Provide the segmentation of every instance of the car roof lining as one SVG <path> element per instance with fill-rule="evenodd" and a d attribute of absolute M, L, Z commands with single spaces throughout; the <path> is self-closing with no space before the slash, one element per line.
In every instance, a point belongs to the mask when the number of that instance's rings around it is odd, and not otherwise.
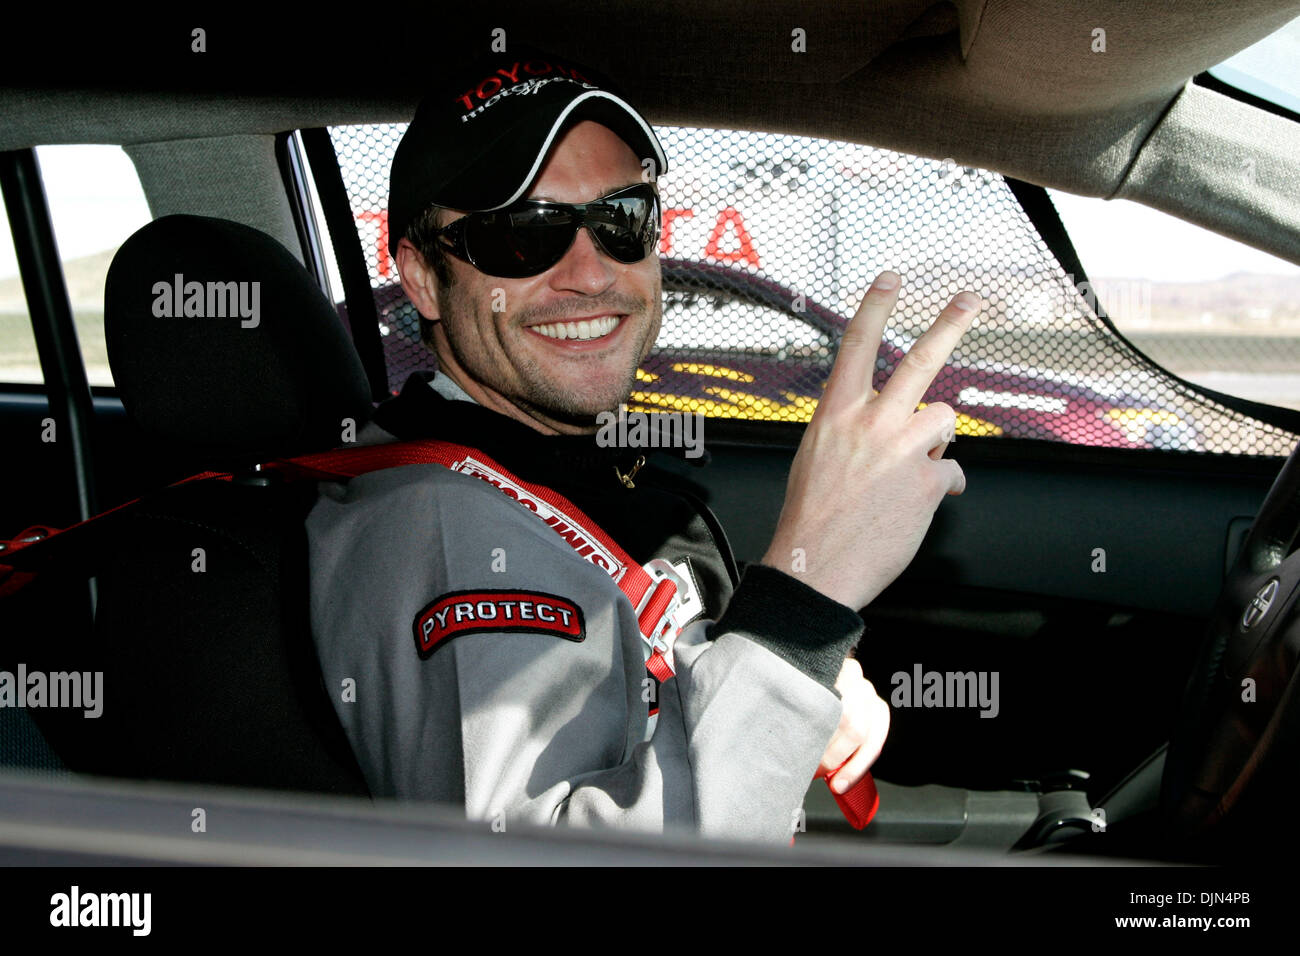
<path fill-rule="evenodd" d="M 741 6 L 700 6 L 690 0 L 662 0 L 651 7 L 615 0 L 593 18 L 586 0 L 556 0 L 543 10 L 521 2 L 468 13 L 453 21 L 431 15 L 423 37 L 439 36 L 438 53 L 451 62 L 498 28 L 611 74 L 654 124 L 771 131 L 839 139 L 995 170 L 1026 181 L 1079 194 L 1140 201 L 1300 263 L 1300 174 L 1291 158 L 1300 153 L 1300 124 L 1189 83 L 1193 77 L 1300 16 L 1300 0 L 1238 0 L 1230 5 L 1172 0 L 1134 4 L 1108 0 L 1029 6 L 1015 0 L 886 0 L 868 5 L 856 0 L 754 0 Z M 248 134 L 351 123 L 406 122 L 413 113 L 430 60 L 401 55 L 421 37 L 418 26 L 391 40 L 393 54 L 379 71 L 360 68 L 328 78 L 306 95 L 292 80 L 294 65 L 320 67 L 311 39 L 280 49 L 291 79 L 243 77 L 239 94 L 194 85 L 187 93 L 167 89 L 165 76 L 128 92 L 101 85 L 15 86 L 0 90 L 0 150 L 55 143 L 143 143 Z M 792 52 L 793 30 L 805 30 L 807 53 Z M 650 55 L 629 56 L 627 43 L 608 42 L 613 32 Z M 1093 51 L 1098 30 L 1105 30 L 1106 52 Z M 340 36 L 352 26 L 326 26 Z"/>

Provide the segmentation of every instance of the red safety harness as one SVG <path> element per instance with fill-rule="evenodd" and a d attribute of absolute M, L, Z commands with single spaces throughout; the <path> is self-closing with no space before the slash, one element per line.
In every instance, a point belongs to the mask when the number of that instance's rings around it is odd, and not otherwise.
<path fill-rule="evenodd" d="M 647 673 L 659 684 L 673 678 L 672 646 L 685 623 L 683 611 L 691 585 L 666 561 L 659 558 L 641 566 L 575 504 L 550 488 L 522 480 L 479 449 L 440 440 L 419 440 L 404 442 L 360 446 L 268 462 L 262 470 L 278 472 L 290 480 L 347 480 L 370 472 L 413 464 L 437 464 L 485 481 L 538 517 L 562 538 L 579 556 L 608 573 L 634 608 L 643 641 Z M 868 825 L 880 801 L 870 773 L 844 795 L 831 792 L 850 823 L 859 829 Z M 10 541 L 0 541 L 0 558 L 5 558 L 39 542 L 46 541 L 137 503 L 138 498 L 61 531 L 42 526 L 28 528 Z M 0 563 L 0 599 L 18 591 L 36 576 Z M 231 480 L 231 473 L 204 472 L 179 481 L 174 486 L 198 480 Z M 658 709 L 652 702 L 647 737 L 653 729 Z M 834 777 L 834 772 L 827 776 L 828 787 Z"/>

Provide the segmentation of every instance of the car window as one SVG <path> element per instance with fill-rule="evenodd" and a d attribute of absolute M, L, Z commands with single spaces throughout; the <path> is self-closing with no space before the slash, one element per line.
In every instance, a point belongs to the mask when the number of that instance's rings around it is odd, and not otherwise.
<path fill-rule="evenodd" d="M 0 230 L 0 383 L 43 383 L 43 377 L 11 234 L 7 226 L 8 218 L 6 213 L 6 228 Z M 5 207 L 0 198 L 0 210 Z"/>
<path fill-rule="evenodd" d="M 106 274 L 118 247 L 139 228 L 151 221 L 148 205 L 132 161 L 118 145 L 61 145 L 39 147 L 36 152 L 88 380 L 91 385 L 113 385 L 112 375 L 108 364 L 103 325 L 103 299 Z"/>
<path fill-rule="evenodd" d="M 1097 298 L 1121 333 L 1141 351 L 1178 376 L 1202 387 L 1300 411 L 1300 295 L 1300 267 L 1162 212 L 1124 200 L 1108 201 L 1053 192 L 1052 198 L 1068 230 Z"/>
<path fill-rule="evenodd" d="M 1263 39 L 1212 68 L 1209 72 L 1219 79 L 1244 91 L 1295 112 L 1300 112 L 1300 18 L 1297 18 Z"/>
<path fill-rule="evenodd" d="M 697 411 L 713 417 L 798 422 L 809 420 L 827 379 L 840 334 L 874 275 L 886 268 L 901 272 L 905 285 L 877 364 L 877 388 L 950 298 L 965 288 L 980 293 L 989 304 L 924 399 L 954 406 L 962 435 L 1040 439 L 1090 446 L 1285 455 L 1295 436 L 1218 402 L 1165 371 L 1114 333 L 1058 262 L 1001 175 L 937 160 L 831 140 L 743 131 L 656 127 L 671 165 L 658 181 L 665 214 L 659 250 L 664 271 L 665 319 L 661 338 L 641 368 L 632 402 L 643 408 Z M 336 126 L 331 132 L 379 307 L 391 382 L 399 385 L 412 369 L 434 367 L 434 357 L 420 344 L 417 315 L 402 294 L 387 250 L 387 173 L 404 125 Z"/>

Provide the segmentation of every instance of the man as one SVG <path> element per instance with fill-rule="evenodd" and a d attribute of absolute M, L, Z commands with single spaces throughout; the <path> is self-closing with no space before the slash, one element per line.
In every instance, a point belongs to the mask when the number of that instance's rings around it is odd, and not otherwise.
<path fill-rule="evenodd" d="M 433 438 L 456 444 L 455 463 L 406 466 L 327 486 L 311 518 L 313 622 L 328 687 L 356 687 L 335 704 L 375 794 L 463 803 L 469 816 L 506 829 L 512 821 L 688 828 L 711 835 L 786 841 L 814 772 L 832 774 L 840 791 L 860 781 L 882 749 L 889 711 L 848 655 L 863 631 L 858 613 L 910 562 L 943 494 L 963 491 L 962 470 L 942 455 L 956 422 L 948 406 L 914 407 L 980 304 L 969 292 L 957 297 L 874 399 L 870 382 L 883 326 L 898 295 L 898 276 L 880 275 L 845 335 L 827 389 L 793 463 L 784 507 L 770 549 L 739 581 L 722 533 L 709 511 L 639 459 L 645 450 L 597 446 L 597 417 L 625 401 L 661 324 L 657 198 L 649 182 L 668 165 L 650 127 L 602 76 L 564 58 L 520 48 L 475 64 L 422 104 L 394 158 L 389 238 L 406 294 L 431 327 L 439 372 L 413 376 L 398 398 L 380 407 L 361 441 Z M 671 564 L 685 601 L 656 640 L 612 574 L 658 559 Z"/>

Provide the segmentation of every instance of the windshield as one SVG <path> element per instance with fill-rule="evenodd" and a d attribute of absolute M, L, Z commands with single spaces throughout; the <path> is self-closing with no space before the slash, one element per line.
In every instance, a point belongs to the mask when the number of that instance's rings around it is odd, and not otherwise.
<path fill-rule="evenodd" d="M 1300 17 L 1208 71 L 1217 78 L 1244 91 L 1300 114 Z"/>

